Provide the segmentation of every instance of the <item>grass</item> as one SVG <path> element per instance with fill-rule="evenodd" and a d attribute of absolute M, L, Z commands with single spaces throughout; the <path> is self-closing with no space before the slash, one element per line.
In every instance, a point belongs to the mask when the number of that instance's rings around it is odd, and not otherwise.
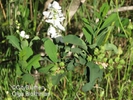
<path fill-rule="evenodd" d="M 118 15 L 119 23 L 112 24 L 112 30 L 107 30 L 108 34 L 107 38 L 102 45 L 95 47 L 92 51 L 88 56 L 92 56 L 92 61 L 96 63 L 97 62 L 100 67 L 103 68 L 103 64 L 106 64 L 108 66 L 104 70 L 103 77 L 101 81 L 97 81 L 93 88 L 87 92 L 82 92 L 82 87 L 87 81 L 87 76 L 85 71 L 86 67 L 81 65 L 76 67 L 73 71 L 69 71 L 65 68 L 61 68 L 57 71 L 64 73 L 64 76 L 57 85 L 53 85 L 51 79 L 51 75 L 55 74 L 54 70 L 53 68 L 53 72 L 49 72 L 45 74 L 40 74 L 39 83 L 39 87 L 43 86 L 46 88 L 46 92 L 44 88 L 43 90 L 39 89 L 40 96 L 29 96 L 25 97 L 23 93 L 26 93 L 24 89 L 27 84 L 27 86 L 31 85 L 22 80 L 21 74 L 19 70 L 18 57 L 18 51 L 7 41 L 6 36 L 13 34 L 13 35 L 18 36 L 17 30 L 25 30 L 32 36 L 30 37 L 35 37 L 36 33 L 35 31 L 38 25 L 41 20 L 44 2 L 47 1 L 39 0 L 34 2 L 34 1 L 29 2 L 28 0 L 15 0 L 11 1 L 5 0 L 7 1 L 1 1 L 2 6 L 0 8 L 0 67 L 0 91 L 1 97 L 0 95 L 0 100 L 18 100 L 19 97 L 23 100 L 43 100 L 41 99 L 48 100 L 132 100 L 133 90 L 133 69 L 132 71 L 133 65 L 133 36 L 132 31 L 133 27 L 132 18 L 130 23 L 129 18 L 133 15 L 129 11 L 122 13 L 121 11 Z M 126 1 L 122 0 L 118 1 L 113 1 L 103 0 L 99 2 L 97 0 L 91 1 L 92 0 L 88 0 L 82 5 L 81 5 L 77 12 L 74 16 L 71 21 L 67 26 L 67 30 L 64 34 L 72 34 L 79 35 L 84 27 L 83 18 L 87 18 L 93 27 L 98 24 L 94 23 L 97 17 L 96 15 L 103 3 L 108 1 L 110 9 L 120 6 L 126 6 L 131 3 L 130 0 Z M 102 47 L 107 43 L 111 43 L 115 45 L 118 49 L 117 55 L 114 50 L 106 50 Z M 64 12 L 70 3 L 68 0 L 67 0 L 59 0 Z M 40 31 L 40 36 L 45 36 L 48 25 L 44 23 Z M 40 44 L 37 40 L 38 46 L 32 47 L 38 54 L 38 48 Z M 28 90 L 31 94 L 35 90 L 30 89 Z M 45 60 L 44 66 L 48 64 L 48 60 Z M 41 93 L 45 93 L 47 95 L 42 97 Z M 12 86 L 16 86 L 14 92 Z M 82 39 L 86 42 L 84 35 Z M 6 19 L 5 16 L 3 10 L 6 13 Z M 30 8 L 32 3 L 32 11 Z M 16 23 L 17 20 L 20 23 Z M 60 60 L 67 59 L 65 58 Z M 17 25 L 19 28 L 17 29 Z M 69 58 L 72 59 L 74 58 Z M 3 9 L 2 8 L 3 5 Z"/>

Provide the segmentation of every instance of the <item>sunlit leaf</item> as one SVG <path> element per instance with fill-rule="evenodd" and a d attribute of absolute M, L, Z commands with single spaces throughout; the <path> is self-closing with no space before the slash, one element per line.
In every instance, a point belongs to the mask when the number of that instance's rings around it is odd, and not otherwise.
<path fill-rule="evenodd" d="M 82 19 L 84 23 L 89 24 L 89 20 L 85 18 Z"/>
<path fill-rule="evenodd" d="M 115 13 L 111 14 L 108 18 L 107 16 L 107 20 L 106 18 L 103 24 L 100 29 L 101 30 L 109 26 L 111 23 L 116 21 L 117 19 L 117 15 L 117 14 Z"/>
<path fill-rule="evenodd" d="M 28 41 L 27 40 L 23 40 L 22 42 L 21 40 L 21 47 L 22 49 L 28 46 Z"/>
<path fill-rule="evenodd" d="M 26 47 L 24 48 L 20 51 L 19 56 L 21 60 L 27 60 L 33 53 L 32 49 L 30 47 Z"/>
<path fill-rule="evenodd" d="M 100 9 L 100 15 L 103 17 L 105 17 L 107 14 L 110 7 L 109 7 L 108 3 L 103 3 L 102 7 Z"/>
<path fill-rule="evenodd" d="M 58 59 L 57 58 L 57 49 L 54 43 L 49 39 L 48 39 L 44 42 L 44 46 L 46 53 L 53 62 L 56 63 Z"/>
<path fill-rule="evenodd" d="M 87 41 L 89 42 L 90 45 L 92 40 L 92 35 L 89 33 L 91 32 L 89 32 L 84 28 L 82 29 Z"/>
<path fill-rule="evenodd" d="M 16 68 L 15 72 L 16 70 L 16 75 L 19 76 L 23 73 L 21 69 L 20 68 L 19 64 L 16 64 Z"/>

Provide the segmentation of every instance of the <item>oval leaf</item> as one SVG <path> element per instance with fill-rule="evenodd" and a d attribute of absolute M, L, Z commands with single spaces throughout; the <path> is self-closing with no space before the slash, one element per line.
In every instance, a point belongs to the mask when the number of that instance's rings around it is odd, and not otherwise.
<path fill-rule="evenodd" d="M 30 74 L 24 74 L 22 77 L 23 80 L 28 83 L 33 84 L 35 80 L 33 76 Z"/>
<path fill-rule="evenodd" d="M 53 62 L 56 63 L 58 59 L 57 58 L 57 49 L 54 43 L 49 39 L 47 39 L 44 44 L 45 49 L 46 53 Z"/>
<path fill-rule="evenodd" d="M 87 51 L 87 47 L 84 41 L 76 36 L 74 35 L 68 35 L 64 37 L 63 40 L 65 43 L 70 43 L 81 47 L 85 50 Z"/>
<path fill-rule="evenodd" d="M 14 37 L 16 36 L 10 35 L 12 36 L 7 36 L 8 41 L 9 39 L 9 43 L 10 43 L 16 48 L 19 50 L 21 50 L 18 38 Z"/>
<path fill-rule="evenodd" d="M 90 72 L 90 77 L 89 75 L 90 79 L 90 82 L 94 82 L 96 79 L 104 77 L 103 76 L 103 70 L 99 68 L 99 66 L 93 62 L 89 62 L 87 63 L 87 67 L 89 67 Z"/>

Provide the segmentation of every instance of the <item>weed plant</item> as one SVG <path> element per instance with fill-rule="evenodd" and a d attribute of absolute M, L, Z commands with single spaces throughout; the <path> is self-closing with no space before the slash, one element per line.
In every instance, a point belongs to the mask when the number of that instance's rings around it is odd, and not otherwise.
<path fill-rule="evenodd" d="M 133 5 L 132 4 L 131 0 L 86 0 L 83 4 L 81 3 L 78 9 L 72 18 L 73 19 L 69 19 L 69 12 L 68 8 L 72 5 L 73 0 L 56 0 L 60 5 L 63 12 L 65 16 L 65 20 L 62 24 L 66 22 L 65 31 L 57 31 L 61 34 L 56 38 L 52 38 L 48 36 L 47 31 L 51 23 L 46 23 L 43 15 L 43 11 L 45 7 L 46 0 L 0 0 L 0 100 L 69 100 L 132 100 L 133 98 L 133 53 L 133 28 L 132 15 L 131 11 L 118 12 L 118 11 L 108 14 L 109 11 L 113 9 L 119 9 L 120 7 Z M 58 30 L 56 26 L 56 31 Z"/>

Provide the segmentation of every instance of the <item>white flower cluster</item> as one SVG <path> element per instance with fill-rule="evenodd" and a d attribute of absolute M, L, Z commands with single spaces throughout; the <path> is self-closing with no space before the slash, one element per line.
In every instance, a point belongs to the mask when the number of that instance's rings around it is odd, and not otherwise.
<path fill-rule="evenodd" d="M 27 39 L 29 39 L 29 35 L 26 34 L 25 31 L 21 31 L 20 34 L 21 37 Z"/>
<path fill-rule="evenodd" d="M 62 23 L 65 18 L 62 12 L 61 7 L 58 2 L 54 1 L 53 3 L 48 5 L 48 10 L 43 12 L 44 17 L 46 18 L 45 22 L 50 23 L 50 25 L 47 32 L 48 33 L 46 34 L 51 36 L 51 38 L 55 38 L 61 36 L 60 33 L 61 31 L 65 31 L 65 29 L 61 23 Z"/>

